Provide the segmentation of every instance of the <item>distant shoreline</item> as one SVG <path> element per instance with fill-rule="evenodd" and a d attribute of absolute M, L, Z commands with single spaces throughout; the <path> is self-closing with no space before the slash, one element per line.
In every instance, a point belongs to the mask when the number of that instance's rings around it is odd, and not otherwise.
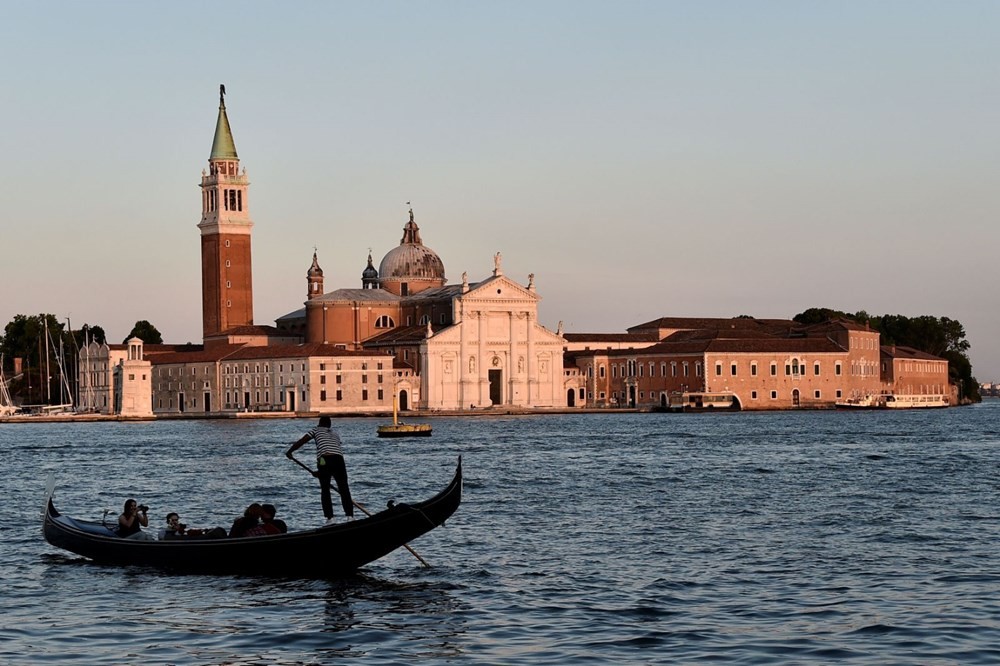
<path fill-rule="evenodd" d="M 223 414 L 215 413 L 173 414 L 143 417 L 97 414 L 73 414 L 17 415 L 0 417 L 0 424 L 15 423 L 59 423 L 172 421 L 297 419 L 316 418 L 323 415 L 333 418 L 362 418 L 385 419 L 387 415 L 381 412 L 322 413 L 316 412 L 240 412 Z M 645 408 L 553 408 L 521 409 L 514 407 L 492 407 L 470 410 L 452 410 L 407 412 L 406 417 L 417 420 L 426 419 L 458 417 L 537 416 L 583 414 L 602 414 L 671 413 L 666 410 Z M 754 410 L 755 413 L 803 411 L 834 411 L 834 407 L 826 408 L 810 408 L 763 410 Z M 734 414 L 742 411 L 718 410 L 715 414 Z M 976 403 L 964 401 L 955 407 L 965 406 Z M 687 412 L 709 414 L 713 412 Z"/>
<path fill-rule="evenodd" d="M 337 418 L 370 418 L 385 419 L 387 414 L 378 412 L 324 413 L 314 412 L 238 412 L 240 413 L 222 414 L 217 413 L 175 414 L 143 417 L 97 414 L 73 414 L 19 415 L 0 417 L 0 424 L 11 423 L 123 422 L 226 420 L 317 418 L 321 415 Z M 524 409 L 500 407 L 458 411 L 406 412 L 407 418 L 420 419 L 452 417 L 539 416 L 559 414 L 608 414 L 650 412 L 634 408 L 607 408 L 585 409 L 578 408 Z"/>

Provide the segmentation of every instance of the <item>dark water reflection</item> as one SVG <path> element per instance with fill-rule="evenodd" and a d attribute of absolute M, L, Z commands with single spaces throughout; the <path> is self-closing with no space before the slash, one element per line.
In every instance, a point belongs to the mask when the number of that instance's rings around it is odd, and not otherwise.
<path fill-rule="evenodd" d="M 466 463 L 465 503 L 447 525 L 412 544 L 434 567 L 425 570 L 405 549 L 340 580 L 298 580 L 293 560 L 271 578 L 177 575 L 146 569 L 102 567 L 53 549 L 41 541 L 38 519 L 47 472 L 57 474 L 57 505 L 69 514 L 93 519 L 132 496 L 153 507 L 151 521 L 157 528 L 166 512 L 177 509 L 191 526 L 227 525 L 249 501 L 273 501 L 293 529 L 322 522 L 314 480 L 282 457 L 283 450 L 311 421 L 104 424 L 0 425 L 7 466 L 1 475 L 8 519 L 0 522 L 0 582 L 4 590 L 4 621 L 0 629 L 0 664 L 285 664 L 450 662 L 544 664 L 589 663 L 1000 663 L 1000 571 L 995 556 L 1000 529 L 1000 404 L 939 412 L 803 413 L 708 415 L 589 415 L 530 418 L 437 419 L 431 440 L 386 443 L 374 438 L 374 420 L 341 419 L 354 495 L 375 510 L 387 502 L 423 499 L 446 485 L 460 452 Z"/>

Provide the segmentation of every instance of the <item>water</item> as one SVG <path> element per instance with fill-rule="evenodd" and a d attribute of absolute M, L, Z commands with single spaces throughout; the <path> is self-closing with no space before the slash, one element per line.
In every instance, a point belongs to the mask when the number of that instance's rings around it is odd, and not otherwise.
<path fill-rule="evenodd" d="M 100 567 L 48 546 L 41 538 L 38 518 L 48 471 L 57 476 L 56 505 L 73 516 L 95 518 L 132 496 L 151 506 L 151 526 L 175 509 L 190 526 L 228 525 L 249 501 L 272 501 L 292 528 L 322 522 L 316 482 L 282 455 L 285 446 L 312 425 L 312 420 L 0 425 L 0 442 L 6 455 L 1 484 L 8 519 L 0 523 L 3 620 L 0 630 L 0 664 L 263 664 L 402 663 L 563 664 L 574 663 L 967 664 L 1000 662 L 1000 572 L 995 555 L 1000 531 L 1000 402 L 927 412 L 819 412 L 717 415 L 629 414 L 437 419 L 430 439 L 386 441 L 374 438 L 375 420 L 346 419 L 333 422 L 343 436 L 354 497 L 370 507 L 428 497 L 447 485 L 459 453 L 465 457 L 465 501 L 449 523 L 412 543 L 430 570 L 402 549 L 345 580 L 296 580 L 294 561 L 274 578 L 169 575 L 149 569 Z"/>

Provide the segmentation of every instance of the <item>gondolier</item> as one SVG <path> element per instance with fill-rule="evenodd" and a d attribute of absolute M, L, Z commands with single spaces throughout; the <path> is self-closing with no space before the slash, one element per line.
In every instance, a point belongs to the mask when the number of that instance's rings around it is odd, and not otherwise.
<path fill-rule="evenodd" d="M 318 470 L 312 473 L 319 479 L 321 488 L 321 502 L 324 515 L 328 523 L 334 522 L 333 506 L 331 496 L 331 477 L 336 481 L 345 514 L 348 520 L 353 520 L 353 501 L 350 493 L 345 462 L 340 438 L 331 428 L 331 420 L 329 416 L 321 416 L 317 427 L 310 430 L 286 451 L 286 457 L 294 460 L 293 453 L 311 439 L 315 441 Z"/>

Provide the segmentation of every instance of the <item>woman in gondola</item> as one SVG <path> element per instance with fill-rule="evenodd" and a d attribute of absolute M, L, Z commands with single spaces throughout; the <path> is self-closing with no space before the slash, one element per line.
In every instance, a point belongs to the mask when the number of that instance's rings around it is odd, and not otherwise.
<path fill-rule="evenodd" d="M 151 536 L 141 530 L 141 527 L 148 527 L 148 519 L 147 514 L 148 508 L 144 505 L 138 505 L 136 500 L 129 498 L 124 505 L 124 510 L 118 519 L 118 536 L 124 538 L 136 540 L 152 540 Z"/>

